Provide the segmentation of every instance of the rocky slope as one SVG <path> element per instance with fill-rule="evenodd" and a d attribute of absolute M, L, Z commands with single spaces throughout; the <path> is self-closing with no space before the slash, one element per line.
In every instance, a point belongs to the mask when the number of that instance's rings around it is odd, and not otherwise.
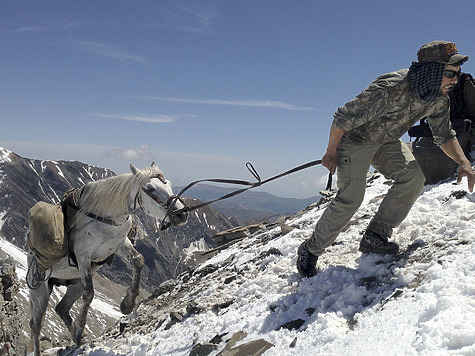
<path fill-rule="evenodd" d="M 475 353 L 475 307 L 473 286 L 475 282 L 475 223 L 473 209 L 475 196 L 465 191 L 466 180 L 461 187 L 453 185 L 453 181 L 425 188 L 408 217 L 395 233 L 396 240 L 401 247 L 401 253 L 395 257 L 360 253 L 357 248 L 361 235 L 390 185 L 383 177 L 373 176 L 368 182 L 369 187 L 363 205 L 337 240 L 318 261 L 319 272 L 315 277 L 302 279 L 295 270 L 296 249 L 302 241 L 309 237 L 327 202 L 325 198 L 302 213 L 288 218 L 285 223 L 265 226 L 215 250 L 206 262 L 164 283 L 129 316 L 123 318 L 100 338 L 86 342 L 82 348 L 56 348 L 60 355 L 223 355 L 309 355 L 314 354 L 337 355 L 388 355 L 411 354 L 438 355 L 467 355 Z"/>

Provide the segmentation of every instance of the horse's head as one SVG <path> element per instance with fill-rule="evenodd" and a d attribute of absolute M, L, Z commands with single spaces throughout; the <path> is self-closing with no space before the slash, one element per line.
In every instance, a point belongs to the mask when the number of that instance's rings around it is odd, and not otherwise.
<path fill-rule="evenodd" d="M 146 170 L 139 170 L 132 164 L 130 164 L 131 172 L 136 176 L 146 173 L 148 180 L 143 183 L 137 195 L 137 199 L 143 211 L 148 215 L 161 220 L 166 219 L 162 223 L 178 226 L 184 225 L 187 221 L 188 213 L 182 200 L 173 194 L 171 182 L 166 179 L 156 163 L 155 162 Z"/>

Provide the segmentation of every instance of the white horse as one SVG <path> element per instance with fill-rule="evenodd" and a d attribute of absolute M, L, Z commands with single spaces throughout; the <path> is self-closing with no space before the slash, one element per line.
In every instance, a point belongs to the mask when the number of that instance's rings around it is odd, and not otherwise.
<path fill-rule="evenodd" d="M 134 248 L 127 235 L 133 225 L 131 216 L 139 207 L 148 215 L 177 226 L 185 224 L 187 220 L 187 214 L 184 210 L 184 204 L 173 195 L 171 183 L 165 179 L 161 171 L 153 162 L 151 167 L 141 170 L 130 164 L 132 172 L 86 184 L 77 191 L 81 194 L 77 199 L 77 213 L 72 221 L 68 221 L 71 227 L 69 238 L 70 248 L 77 259 L 77 267 L 71 265 L 70 259 L 66 256 L 52 266 L 50 276 L 44 281 L 29 281 L 29 285 L 36 282 L 36 288 L 30 290 L 31 318 L 30 322 L 31 334 L 30 348 L 33 347 L 34 356 L 40 355 L 39 338 L 43 320 L 53 286 L 63 285 L 67 286 L 66 293 L 55 309 L 68 328 L 76 345 L 80 345 L 89 307 L 94 297 L 93 274 L 109 256 L 116 254 L 130 261 L 134 268 L 131 285 L 121 303 L 121 313 L 130 314 L 135 306 L 135 300 L 139 292 L 140 273 L 144 263 L 143 257 Z M 83 302 L 74 323 L 69 313 L 72 306 L 82 296 Z M 29 261 L 35 264 L 35 259 L 30 253 Z"/>

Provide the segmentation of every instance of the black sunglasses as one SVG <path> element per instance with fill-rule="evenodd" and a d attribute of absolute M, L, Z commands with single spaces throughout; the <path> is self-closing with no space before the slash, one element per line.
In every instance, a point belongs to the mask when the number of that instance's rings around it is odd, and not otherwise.
<path fill-rule="evenodd" d="M 448 70 L 444 70 L 443 72 L 443 76 L 450 79 L 455 77 L 459 78 L 461 74 L 461 71 Z"/>

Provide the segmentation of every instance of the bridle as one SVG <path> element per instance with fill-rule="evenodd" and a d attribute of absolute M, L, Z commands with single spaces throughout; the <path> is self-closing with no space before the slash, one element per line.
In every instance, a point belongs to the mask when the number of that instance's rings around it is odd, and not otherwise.
<path fill-rule="evenodd" d="M 161 224 L 161 230 L 164 230 L 171 226 L 171 222 L 165 222 L 166 218 L 174 215 L 183 213 L 188 211 L 188 209 L 183 198 L 174 194 L 169 196 L 166 202 L 162 200 L 145 187 L 141 187 L 138 191 L 135 197 L 134 202 L 134 210 L 136 210 L 138 205 L 143 210 L 142 202 L 140 196 L 140 192 L 143 192 L 155 202 L 168 211 L 162 220 Z M 163 175 L 160 173 L 150 178 L 151 179 L 156 178 L 160 180 L 163 184 L 167 184 L 167 181 Z M 172 210 L 178 200 L 184 205 L 184 208 L 177 210 Z"/>
<path fill-rule="evenodd" d="M 142 187 L 142 191 L 154 201 L 160 205 L 164 208 L 168 210 L 172 206 L 174 205 L 177 200 L 181 202 L 184 206 L 185 204 L 183 198 L 179 197 L 178 196 L 174 194 L 169 197 L 166 202 L 163 201 L 154 195 L 148 190 Z M 179 211 L 182 210 L 181 208 Z"/>

